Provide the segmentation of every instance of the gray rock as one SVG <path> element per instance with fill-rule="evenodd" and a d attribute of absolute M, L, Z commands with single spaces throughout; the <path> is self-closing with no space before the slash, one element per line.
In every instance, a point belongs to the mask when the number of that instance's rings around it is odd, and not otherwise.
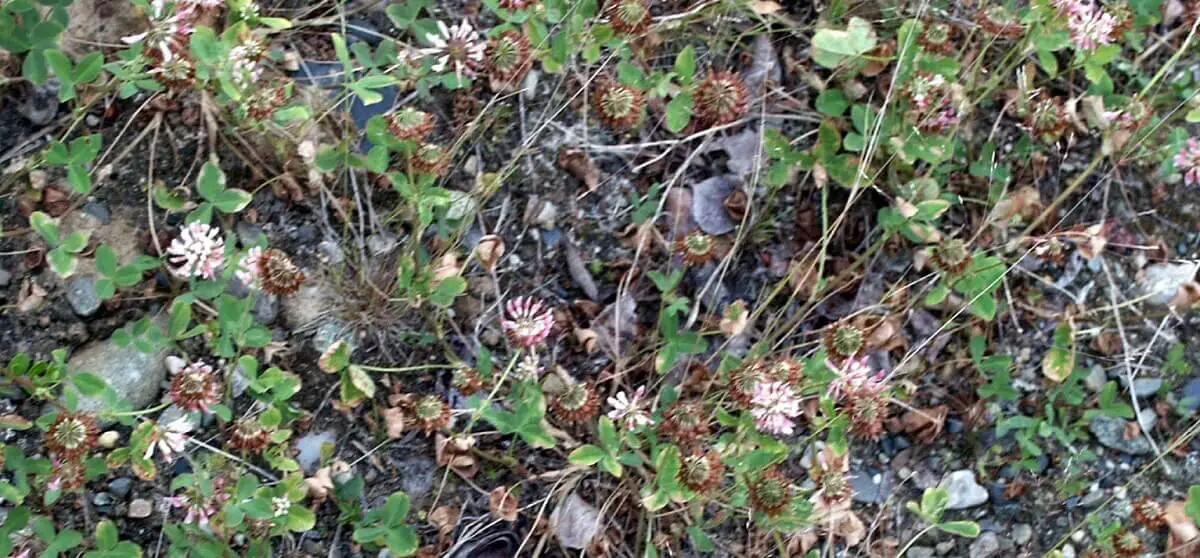
<path fill-rule="evenodd" d="M 1190 412 L 1194 412 L 1200 409 L 1200 378 L 1194 378 L 1184 385 L 1181 395 L 1181 405 Z"/>
<path fill-rule="evenodd" d="M 1156 394 L 1165 381 L 1161 378 L 1138 378 L 1133 381 L 1130 390 L 1137 398 L 1145 398 Z"/>
<path fill-rule="evenodd" d="M 1062 554 L 1063 558 L 1076 558 L 1076 553 L 1075 549 L 1073 545 L 1068 543 L 1063 546 L 1062 550 Z"/>
<path fill-rule="evenodd" d="M 1152 432 L 1156 424 L 1158 416 L 1154 409 L 1147 407 L 1143 407 L 1137 416 L 1139 425 L 1144 432 Z"/>
<path fill-rule="evenodd" d="M 112 339 L 89 344 L 71 356 L 67 364 L 70 373 L 88 372 L 103 378 L 113 390 L 135 408 L 142 408 L 151 404 L 159 394 L 160 386 L 166 375 L 165 359 L 168 353 L 168 346 L 156 347 L 149 353 L 142 352 L 132 345 L 125 347 L 118 346 Z M 102 396 L 90 397 L 79 394 L 77 411 L 91 413 L 97 413 L 108 407 Z M 163 327 L 166 321 L 166 314 L 161 314 L 153 320 L 151 327 Z M 68 381 L 63 383 L 65 390 L 75 390 L 73 382 Z"/>
<path fill-rule="evenodd" d="M 293 295 L 284 298 L 281 302 L 281 315 L 285 323 L 295 329 L 304 328 L 312 325 L 325 315 L 334 303 L 334 290 L 319 279 L 314 278 L 305 282 L 303 286 Z"/>
<path fill-rule="evenodd" d="M 158 423 L 163 425 L 170 424 L 178 420 L 183 419 L 191 426 L 192 430 L 196 430 L 200 428 L 202 424 L 202 418 L 200 412 L 189 412 L 185 410 L 177 405 L 173 403 L 161 412 L 158 418 Z"/>
<path fill-rule="evenodd" d="M 564 547 L 572 549 L 580 549 L 587 548 L 600 529 L 600 511 L 573 492 L 572 492 L 563 503 L 552 514 L 550 520 L 559 541 Z"/>
<path fill-rule="evenodd" d="M 998 537 L 994 532 L 983 532 L 976 540 L 972 542 L 969 548 L 969 554 L 970 558 L 990 558 L 997 555 L 1000 550 L 1000 545 Z"/>
<path fill-rule="evenodd" d="M 7 287 L 11 282 L 12 277 L 12 273 L 6 269 L 0 267 L 0 288 Z"/>
<path fill-rule="evenodd" d="M 153 510 L 153 505 L 149 500 L 140 498 L 132 501 L 129 506 L 128 511 L 128 517 L 136 519 L 140 519 L 149 517 Z"/>
<path fill-rule="evenodd" d="M 1139 455 L 1151 453 L 1152 449 L 1145 437 L 1140 435 L 1127 440 L 1125 436 L 1126 421 L 1120 418 L 1096 415 L 1089 424 L 1089 428 L 1099 443 L 1109 448 L 1135 455 Z"/>
<path fill-rule="evenodd" d="M 58 94 L 59 86 L 57 79 L 52 79 L 42 86 L 33 86 L 24 97 L 24 101 L 17 107 L 17 112 L 35 126 L 42 126 L 54 119 L 58 112 L 59 108 Z"/>
<path fill-rule="evenodd" d="M 983 504 L 988 501 L 989 496 L 987 490 L 977 482 L 973 471 L 966 469 L 951 472 L 941 481 L 940 486 L 948 490 L 949 498 L 946 510 L 960 510 L 975 507 Z"/>
<path fill-rule="evenodd" d="M 96 287 L 95 277 L 89 273 L 75 278 L 69 283 L 67 291 L 67 298 L 76 314 L 83 317 L 93 316 L 100 307 L 101 303 Z"/>
<path fill-rule="evenodd" d="M 886 501 L 892 490 L 894 483 L 894 476 L 891 470 L 873 474 L 868 472 L 853 473 L 850 481 L 854 490 L 853 501 L 861 503 L 879 504 Z"/>
<path fill-rule="evenodd" d="M 431 492 L 440 476 L 436 474 L 437 470 L 437 464 L 432 458 L 424 454 L 413 454 L 393 462 L 400 471 L 402 488 L 415 501 L 421 501 Z"/>
<path fill-rule="evenodd" d="M 1200 262 L 1169 262 L 1149 265 L 1139 272 L 1139 284 L 1144 294 L 1148 296 L 1149 302 L 1160 305 L 1168 305 L 1176 295 L 1180 286 L 1193 280 L 1200 267 Z"/>
<path fill-rule="evenodd" d="M 1033 532 L 1032 527 L 1027 524 L 1014 524 L 1012 531 L 1013 540 L 1016 545 L 1021 546 L 1027 544 L 1032 540 Z"/>
<path fill-rule="evenodd" d="M 248 388 L 251 382 L 240 365 L 234 367 L 230 377 L 231 388 L 233 397 L 240 397 Z"/>
<path fill-rule="evenodd" d="M 110 492 L 112 492 L 118 499 L 124 499 L 131 491 L 133 482 L 131 478 L 125 477 L 119 477 L 109 482 L 107 486 Z"/>
<path fill-rule="evenodd" d="M 311 474 L 315 472 L 321 456 L 321 447 L 326 444 L 336 444 L 336 436 L 334 432 L 330 431 L 321 431 L 323 432 L 310 433 L 300 438 L 295 441 L 295 448 L 298 452 L 295 457 L 300 466 L 306 473 Z"/>
<path fill-rule="evenodd" d="M 92 503 L 99 508 L 109 508 L 115 503 L 115 499 L 111 493 L 105 492 L 97 492 L 92 499 Z"/>
<path fill-rule="evenodd" d="M 1094 489 L 1090 491 L 1081 498 L 1079 502 L 1079 505 L 1084 508 L 1091 508 L 1097 506 L 1105 500 L 1106 496 L 1105 491 L 1094 486 Z"/>
<path fill-rule="evenodd" d="M 256 294 L 255 302 L 252 312 L 255 319 L 259 324 L 266 325 L 272 324 L 278 316 L 280 304 L 278 297 L 269 293 L 263 291 Z"/>
<path fill-rule="evenodd" d="M 905 555 L 908 558 L 933 558 L 935 555 L 935 551 L 933 548 L 921 546 L 912 546 Z"/>
<path fill-rule="evenodd" d="M 1086 387 L 1093 392 L 1101 392 L 1108 380 L 1104 369 L 1099 365 L 1094 365 L 1090 370 L 1089 374 L 1084 381 Z"/>
<path fill-rule="evenodd" d="M 100 222 L 103 225 L 107 225 L 111 223 L 111 213 L 108 207 L 105 203 L 97 201 L 89 201 L 82 207 L 83 211 Z"/>
<path fill-rule="evenodd" d="M 347 324 L 339 320 L 331 320 L 318 327 L 313 336 L 312 341 L 312 346 L 318 353 L 322 353 L 330 346 L 339 341 L 343 341 L 350 345 L 352 354 L 355 347 L 354 338 L 354 330 Z"/>
<path fill-rule="evenodd" d="M 239 221 L 235 227 L 239 242 L 243 248 L 248 248 L 261 245 L 260 243 L 265 239 L 265 235 L 261 227 L 256 224 L 250 223 L 243 221 Z"/>
<path fill-rule="evenodd" d="M 730 216 L 724 206 L 724 200 L 737 189 L 737 176 L 713 176 L 693 186 L 692 209 L 692 215 L 699 228 L 706 233 L 714 235 L 724 234 L 733 230 L 738 225 Z"/>

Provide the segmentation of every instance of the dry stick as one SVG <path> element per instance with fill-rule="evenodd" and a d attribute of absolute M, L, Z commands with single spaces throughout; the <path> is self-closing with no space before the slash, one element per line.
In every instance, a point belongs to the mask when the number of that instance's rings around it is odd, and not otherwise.
<path fill-rule="evenodd" d="M 273 482 L 278 482 L 279 480 L 275 475 L 259 467 L 221 449 L 213 446 L 194 437 L 187 437 L 187 442 L 205 449 L 241 464 L 256 473 L 268 479 Z"/>
<path fill-rule="evenodd" d="M 162 121 L 160 112 L 155 118 L 153 125 L 155 129 L 154 136 L 151 141 L 147 174 L 146 193 L 146 205 L 148 216 L 148 221 L 149 229 L 157 254 L 161 257 L 164 253 L 156 231 L 152 194 L 154 189 L 153 178 L 154 174 L 156 149 L 158 137 L 158 133 Z"/>
<path fill-rule="evenodd" d="M 1106 258 L 1101 257 L 1100 261 L 1102 270 L 1109 283 L 1109 297 L 1116 326 L 1123 346 L 1122 357 L 1124 361 L 1126 383 L 1130 392 L 1129 396 L 1135 412 L 1135 419 L 1141 427 L 1141 408 L 1134 385 L 1136 373 L 1132 367 L 1129 352 L 1131 346 L 1126 335 L 1122 320 L 1117 305 L 1117 287 L 1107 264 Z M 1148 430 L 1144 428 L 1140 428 L 1144 437 L 1157 455 L 1161 456 L 1162 452 Z M 1172 475 L 1172 470 L 1165 460 L 1158 460 L 1167 475 Z M 1143 355 L 1148 354 L 1154 343 L 1153 338 Z"/>

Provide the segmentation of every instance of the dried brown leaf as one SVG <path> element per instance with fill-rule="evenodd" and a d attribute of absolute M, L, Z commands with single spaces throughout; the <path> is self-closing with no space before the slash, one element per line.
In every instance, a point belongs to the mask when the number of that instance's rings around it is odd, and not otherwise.
<path fill-rule="evenodd" d="M 444 505 L 436 508 L 428 514 L 428 520 L 430 524 L 437 528 L 440 537 L 447 537 L 453 533 L 456 528 L 460 518 L 460 514 L 457 508 Z"/>
<path fill-rule="evenodd" d="M 23 283 L 19 294 L 17 308 L 19 312 L 26 313 L 30 312 L 40 307 L 44 301 L 48 292 L 31 278 L 27 278 Z"/>
<path fill-rule="evenodd" d="M 578 250 L 575 246 L 573 242 L 567 241 L 564 252 L 567 263 L 568 271 L 574 281 L 580 286 L 581 290 L 592 300 L 597 300 L 599 296 L 598 288 L 590 272 L 587 268 Z"/>
<path fill-rule="evenodd" d="M 560 151 L 557 161 L 558 165 L 583 183 L 589 191 L 593 191 L 597 188 L 600 177 L 600 172 L 591 159 L 583 150 L 577 150 L 565 149 Z"/>
<path fill-rule="evenodd" d="M 747 326 L 750 314 L 744 300 L 735 300 L 726 307 L 719 324 L 720 331 L 729 337 L 735 337 L 741 334 Z"/>
<path fill-rule="evenodd" d="M 394 440 L 400 438 L 405 430 L 406 426 L 406 419 L 404 411 L 398 407 L 386 408 L 382 413 L 382 417 L 384 421 L 386 435 L 390 439 Z"/>
<path fill-rule="evenodd" d="M 332 476 L 332 470 L 330 466 L 326 466 L 318 469 L 312 477 L 309 477 L 304 480 L 310 499 L 317 501 L 321 501 L 328 497 L 330 493 L 334 488 Z"/>
<path fill-rule="evenodd" d="M 510 490 L 503 486 L 493 489 L 489 495 L 489 508 L 494 517 L 509 522 L 513 522 L 517 519 L 519 510 L 519 503 Z"/>
<path fill-rule="evenodd" d="M 585 328 L 577 328 L 573 332 L 576 340 L 584 349 L 587 354 L 593 354 L 596 349 L 597 340 L 598 336 L 596 332 L 591 329 Z"/>
<path fill-rule="evenodd" d="M 914 435 L 916 439 L 922 443 L 932 443 L 943 430 L 948 413 L 948 408 L 945 404 L 930 408 L 918 408 L 907 412 L 900 420 L 902 428 L 905 433 Z"/>
<path fill-rule="evenodd" d="M 1186 501 L 1172 501 L 1164 507 L 1164 520 L 1170 531 L 1166 555 L 1171 558 L 1197 558 L 1200 554 L 1200 540 L 1200 530 L 1186 512 Z"/>
<path fill-rule="evenodd" d="M 756 14 L 763 15 L 767 15 L 776 13 L 782 11 L 783 7 L 779 3 L 772 0 L 755 0 L 750 3 L 751 8 Z"/>
<path fill-rule="evenodd" d="M 503 238 L 497 235 L 490 234 L 481 238 L 476 247 L 476 256 L 480 264 L 486 271 L 491 272 L 494 270 L 498 262 L 503 256 L 505 252 L 505 243 Z"/>

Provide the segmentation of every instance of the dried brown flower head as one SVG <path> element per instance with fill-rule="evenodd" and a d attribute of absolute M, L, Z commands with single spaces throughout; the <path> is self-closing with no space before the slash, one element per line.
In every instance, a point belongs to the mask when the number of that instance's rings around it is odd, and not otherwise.
<path fill-rule="evenodd" d="M 598 119 L 607 126 L 616 130 L 623 130 L 633 126 L 642 119 L 644 104 L 643 93 L 631 87 L 608 80 L 598 86 L 593 100 Z"/>
<path fill-rule="evenodd" d="M 725 468 L 719 454 L 711 450 L 706 453 L 696 452 L 683 458 L 678 475 L 679 481 L 693 491 L 699 494 L 707 493 L 721 484 Z"/>
<path fill-rule="evenodd" d="M 409 160 L 412 170 L 419 174 L 433 175 L 436 176 L 442 174 L 449 163 L 448 157 L 444 150 L 441 146 L 429 143 L 425 143 L 418 147 L 416 151 L 410 155 Z"/>
<path fill-rule="evenodd" d="M 776 469 L 772 468 L 763 472 L 759 476 L 748 483 L 748 490 L 751 507 L 769 517 L 775 517 L 786 511 L 791 504 L 793 495 L 790 480 Z"/>
<path fill-rule="evenodd" d="M 980 9 L 976 15 L 977 24 L 990 34 L 1002 39 L 1014 39 L 1019 38 L 1025 33 L 1025 28 L 1017 15 L 1009 8 L 1003 5 L 992 5 Z"/>
<path fill-rule="evenodd" d="M 647 29 L 651 21 L 651 13 L 646 0 L 608 0 L 605 11 L 613 28 L 617 33 L 631 35 L 639 34 Z"/>
<path fill-rule="evenodd" d="M 486 54 L 487 58 L 490 77 L 495 83 L 508 84 L 513 84 L 522 80 L 531 68 L 529 39 L 523 34 L 516 31 L 507 31 L 489 42 Z"/>
<path fill-rule="evenodd" d="M 484 386 L 483 378 L 476 369 L 464 365 L 455 370 L 451 381 L 452 385 L 461 392 L 464 396 L 470 396 L 481 390 Z"/>
<path fill-rule="evenodd" d="M 773 361 L 760 360 L 740 368 L 732 373 L 730 381 L 730 395 L 740 404 L 745 407 L 749 407 L 754 394 L 755 386 L 760 382 L 785 382 L 794 389 L 798 388 L 803 376 L 802 366 L 790 358 L 784 358 Z"/>
<path fill-rule="evenodd" d="M 581 423 L 589 420 L 598 414 L 600 402 L 599 396 L 589 383 L 572 383 L 551 400 L 550 411 L 560 421 L 566 423 Z"/>
<path fill-rule="evenodd" d="M 271 432 L 257 418 L 244 418 L 236 421 L 230 429 L 228 443 L 231 448 L 249 453 L 259 453 L 268 447 L 271 442 Z"/>
<path fill-rule="evenodd" d="M 95 447 L 98 432 L 95 418 L 87 414 L 68 412 L 61 412 L 47 430 L 45 437 L 45 445 L 48 451 L 65 459 L 72 459 L 85 455 Z"/>
<path fill-rule="evenodd" d="M 432 131 L 434 124 L 433 115 L 410 106 L 407 106 L 388 116 L 387 120 L 389 129 L 394 136 L 400 140 L 421 142 Z"/>
<path fill-rule="evenodd" d="M 451 412 L 445 401 L 436 395 L 431 394 L 416 399 L 411 405 L 410 411 L 419 426 L 428 434 L 434 431 L 443 429 L 450 424 Z"/>
<path fill-rule="evenodd" d="M 277 249 L 267 249 L 261 256 L 258 261 L 260 280 L 264 291 L 277 296 L 287 296 L 296 293 L 305 280 L 305 274 L 290 258 L 285 252 Z"/>
<path fill-rule="evenodd" d="M 1163 507 L 1156 501 L 1149 498 L 1143 498 L 1135 502 L 1133 508 L 1132 513 L 1133 517 L 1138 523 L 1151 530 L 1157 530 L 1162 528 L 1165 524 L 1165 513 Z"/>
<path fill-rule="evenodd" d="M 920 37 L 919 41 L 926 51 L 941 54 L 947 54 L 953 51 L 955 47 L 953 40 L 956 32 L 955 27 L 945 22 L 929 20 L 924 23 L 924 28 Z"/>
<path fill-rule="evenodd" d="M 951 276 L 956 276 L 965 271 L 970 262 L 971 254 L 965 242 L 956 238 L 947 238 L 932 249 L 931 260 L 938 269 Z"/>
<path fill-rule="evenodd" d="M 857 356 L 865 348 L 867 332 L 857 325 L 846 319 L 829 326 L 824 339 L 825 347 L 829 357 L 835 361 L 839 361 Z"/>
<path fill-rule="evenodd" d="M 697 117 L 702 124 L 709 126 L 717 126 L 736 121 L 746 115 L 748 92 L 743 80 L 735 73 L 723 70 L 721 71 L 710 71 L 705 80 L 696 87 L 694 94 L 694 104 Z"/>
<path fill-rule="evenodd" d="M 169 394 L 172 401 L 185 411 L 194 412 L 198 411 L 211 412 L 211 407 L 220 403 L 223 396 L 223 383 L 217 371 L 211 366 L 201 361 L 197 361 L 189 364 L 173 376 Z"/>
<path fill-rule="evenodd" d="M 697 230 L 677 239 L 674 247 L 688 266 L 700 266 L 713 260 L 717 254 L 716 238 Z"/>
<path fill-rule="evenodd" d="M 706 437 L 710 434 L 708 415 L 701 403 L 697 401 L 678 401 L 665 411 L 661 432 L 665 436 L 671 437 L 680 444 L 687 444 Z"/>

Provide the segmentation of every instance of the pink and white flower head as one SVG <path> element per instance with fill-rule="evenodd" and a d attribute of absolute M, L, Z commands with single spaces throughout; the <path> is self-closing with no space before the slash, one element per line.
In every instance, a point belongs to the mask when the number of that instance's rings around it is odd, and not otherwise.
<path fill-rule="evenodd" d="M 200 495 L 190 495 L 186 493 L 163 499 L 173 507 L 185 509 L 185 517 L 183 522 L 187 524 L 193 524 L 206 529 L 210 524 L 211 519 L 219 511 L 214 502 L 208 502 Z"/>
<path fill-rule="evenodd" d="M 519 297 L 508 302 L 505 308 L 506 318 L 501 320 L 501 326 L 512 342 L 523 348 L 531 348 L 543 343 L 550 333 L 555 322 L 552 312 L 540 301 L 527 297 Z"/>
<path fill-rule="evenodd" d="M 833 399 L 838 400 L 844 397 L 869 396 L 877 395 L 886 389 L 885 376 L 883 371 L 873 374 L 867 362 L 866 356 L 846 360 L 840 369 L 835 368 L 840 376 L 829 385 L 829 394 Z"/>
<path fill-rule="evenodd" d="M 1174 158 L 1174 163 L 1177 169 L 1183 173 L 1185 185 L 1194 186 L 1200 186 L 1200 139 L 1196 138 L 1190 138 L 1187 143 Z"/>
<path fill-rule="evenodd" d="M 233 47 L 228 54 L 228 60 L 233 83 L 241 89 L 256 84 L 263 72 L 263 66 L 258 62 L 263 56 L 264 46 L 253 40 Z"/>
<path fill-rule="evenodd" d="M 150 443 L 144 455 L 144 459 L 151 459 L 157 450 L 165 461 L 172 461 L 177 453 L 181 453 L 186 447 L 187 434 L 194 427 L 186 417 L 181 417 L 164 426 L 154 423 Z"/>
<path fill-rule="evenodd" d="M 758 430 L 765 433 L 776 435 L 790 435 L 794 433 L 794 420 L 800 413 L 800 399 L 789 385 L 784 382 L 759 382 L 755 386 L 751 403 L 752 407 L 751 413 L 754 417 Z"/>
<path fill-rule="evenodd" d="M 473 76 L 484 61 L 487 43 L 465 18 L 461 23 L 447 27 L 445 23 L 438 21 L 439 33 L 426 34 L 426 40 L 434 46 L 420 50 L 421 54 L 435 57 L 436 61 L 431 70 L 441 73 L 451 66 L 455 74 L 460 78 L 464 75 Z"/>
<path fill-rule="evenodd" d="M 251 247 L 240 260 L 236 274 L 237 278 L 248 288 L 257 289 L 261 287 L 260 264 L 263 254 L 263 249 L 259 247 Z"/>
<path fill-rule="evenodd" d="M 167 249 L 172 273 L 182 278 L 192 278 L 213 279 L 217 274 L 225 259 L 224 251 L 225 243 L 218 229 L 203 223 L 192 223 L 183 228 L 180 234 Z"/>
<path fill-rule="evenodd" d="M 1093 50 L 1104 44 L 1108 44 L 1113 42 L 1118 23 L 1116 18 L 1090 2 L 1079 1 L 1065 9 L 1068 16 L 1068 27 L 1072 40 L 1078 50 Z"/>
<path fill-rule="evenodd" d="M 626 428 L 631 430 L 641 426 L 654 425 L 654 419 L 643 409 L 646 387 L 641 385 L 630 398 L 625 391 L 618 392 L 615 397 L 607 397 L 607 403 L 613 408 L 607 415 L 610 419 L 624 424 Z"/>

